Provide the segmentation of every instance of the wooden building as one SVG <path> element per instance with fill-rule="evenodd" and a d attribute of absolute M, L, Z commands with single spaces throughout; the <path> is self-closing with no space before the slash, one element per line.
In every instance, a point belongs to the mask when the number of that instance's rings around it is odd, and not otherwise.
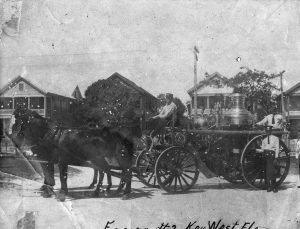
<path fill-rule="evenodd" d="M 0 90 L 0 114 L 1 134 L 3 137 L 4 131 L 8 127 L 12 113 L 18 107 L 24 107 L 31 110 L 35 111 L 42 116 L 53 119 L 63 113 L 68 113 L 72 112 L 72 105 L 75 100 L 75 98 L 68 97 L 45 91 L 39 88 L 28 80 L 20 76 L 18 76 Z"/>
<path fill-rule="evenodd" d="M 201 116 L 203 114 L 209 114 L 215 109 L 217 104 L 219 104 L 226 109 L 229 104 L 229 95 L 233 92 L 233 88 L 225 85 L 226 77 L 217 72 L 216 72 L 206 77 L 196 85 L 197 103 L 197 116 Z M 191 117 L 195 116 L 194 100 L 195 88 L 193 87 L 187 91 L 191 99 L 187 104 L 188 112 Z"/>
<path fill-rule="evenodd" d="M 116 81 L 118 81 L 123 85 L 126 87 L 139 95 L 139 102 L 136 106 L 135 112 L 141 117 L 141 129 L 145 129 L 145 116 L 148 111 L 153 111 L 156 107 L 156 105 L 158 101 L 159 100 L 147 91 L 135 84 L 135 83 L 116 72 L 117 73 L 112 74 L 108 79 Z"/>
<path fill-rule="evenodd" d="M 298 132 L 300 135 L 300 82 L 295 85 L 286 91 L 284 93 L 285 109 L 287 113 L 286 116 L 288 117 L 290 125 L 291 131 L 291 138 L 297 138 Z"/>

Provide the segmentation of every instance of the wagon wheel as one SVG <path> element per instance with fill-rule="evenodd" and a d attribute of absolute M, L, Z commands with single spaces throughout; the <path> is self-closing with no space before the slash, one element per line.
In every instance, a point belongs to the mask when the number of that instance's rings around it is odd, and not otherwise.
<path fill-rule="evenodd" d="M 158 184 L 161 188 L 170 193 L 176 193 L 188 191 L 196 182 L 198 178 L 199 174 L 199 169 L 198 162 L 194 154 L 186 148 L 181 147 L 177 146 L 174 146 L 167 149 L 161 153 L 156 162 L 155 168 L 155 172 Z"/>
<path fill-rule="evenodd" d="M 136 164 L 137 170 L 137 178 L 144 184 L 149 187 L 159 187 L 156 179 L 155 172 L 154 168 L 155 168 L 156 159 L 157 159 L 160 153 L 158 150 L 152 149 L 151 151 L 145 150 L 142 151 L 137 158 Z"/>
<path fill-rule="evenodd" d="M 250 186 L 256 189 L 266 189 L 266 176 L 265 167 L 266 161 L 262 153 L 255 151 L 261 148 L 262 141 L 267 135 L 260 135 L 253 138 L 246 146 L 243 151 L 241 158 L 242 173 L 245 180 Z M 290 158 L 289 151 L 285 144 L 280 139 L 279 144 L 279 154 L 277 159 L 276 170 L 276 180 L 275 185 L 278 187 L 284 180 L 288 174 L 289 169 L 290 165 Z"/>

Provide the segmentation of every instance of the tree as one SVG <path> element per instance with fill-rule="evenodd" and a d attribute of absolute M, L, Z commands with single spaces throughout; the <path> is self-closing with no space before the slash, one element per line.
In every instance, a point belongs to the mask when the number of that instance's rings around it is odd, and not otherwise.
<path fill-rule="evenodd" d="M 135 91 L 119 82 L 111 79 L 107 79 L 105 80 L 99 80 L 88 87 L 85 93 L 86 100 L 84 102 L 81 107 L 81 113 L 86 123 L 90 122 L 94 122 L 104 126 L 112 127 L 121 126 L 132 122 L 136 122 L 138 118 L 138 114 L 136 112 L 136 108 L 139 107 L 139 95 Z"/>
<path fill-rule="evenodd" d="M 234 93 L 241 93 L 246 95 L 247 101 L 252 111 L 256 110 L 257 106 L 262 106 L 262 113 L 258 114 L 261 116 L 274 112 L 279 112 L 279 108 L 276 101 L 272 97 L 272 93 L 277 91 L 278 93 L 279 89 L 273 82 L 273 80 L 283 75 L 284 71 L 279 72 L 281 73 L 275 74 L 268 74 L 263 71 L 256 70 L 256 69 L 252 70 L 246 67 L 240 67 L 245 70 L 240 72 L 232 78 L 227 80 L 226 84 L 234 88 Z"/>

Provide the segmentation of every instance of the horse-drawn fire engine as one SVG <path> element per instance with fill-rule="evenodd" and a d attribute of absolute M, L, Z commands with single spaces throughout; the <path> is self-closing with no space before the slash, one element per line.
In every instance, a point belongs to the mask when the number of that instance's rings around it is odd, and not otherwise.
<path fill-rule="evenodd" d="M 216 175 L 222 177 L 232 183 L 239 183 L 244 182 L 253 188 L 260 189 L 266 188 L 266 176 L 265 163 L 266 159 L 261 151 L 262 140 L 266 137 L 265 132 L 254 128 L 252 114 L 245 109 L 245 97 L 239 93 L 231 96 L 232 108 L 223 113 L 217 112 L 214 125 L 197 129 L 181 129 L 172 125 L 164 129 L 158 136 L 146 135 L 142 137 L 146 147 L 137 156 L 135 164 L 131 164 L 131 156 L 126 150 L 126 145 L 122 144 L 123 140 L 118 134 L 100 129 L 63 129 L 58 127 L 50 128 L 48 121 L 33 112 L 26 112 L 19 117 L 18 124 L 14 129 L 16 136 L 21 135 L 37 145 L 36 150 L 37 154 L 45 153 L 41 163 L 48 163 L 54 158 L 59 157 L 58 161 L 61 175 L 62 190 L 67 193 L 66 177 L 68 164 L 72 165 L 87 166 L 84 161 L 91 161 L 91 167 L 102 170 L 110 175 L 117 176 L 127 182 L 128 192 L 131 188 L 131 172 L 134 172 L 140 181 L 150 187 L 160 187 L 167 192 L 174 193 L 187 192 L 197 181 L 199 174 L 204 167 L 209 169 Z M 279 153 L 276 165 L 276 187 L 282 183 L 288 174 L 290 164 L 289 151 L 282 138 L 279 142 Z M 115 158 L 120 164 L 115 167 L 107 161 L 106 157 Z M 288 132 L 278 131 L 273 133 L 284 137 Z M 98 181 L 96 192 L 102 184 L 102 180 Z M 31 160 L 39 159 L 39 155 Z M 111 170 L 118 170 L 118 173 Z"/>
<path fill-rule="evenodd" d="M 144 184 L 150 187 L 160 187 L 168 192 L 174 193 L 187 191 L 195 184 L 198 178 L 201 168 L 206 167 L 212 171 L 215 175 L 220 176 L 232 183 L 239 183 L 244 182 L 253 188 L 258 189 L 262 189 L 266 188 L 265 156 L 257 149 L 261 149 L 262 140 L 266 137 L 265 131 L 255 128 L 252 114 L 244 107 L 245 97 L 240 94 L 232 94 L 231 98 L 232 108 L 223 113 L 218 111 L 215 118 L 216 122 L 213 125 L 196 129 L 179 129 L 173 126 L 167 127 L 161 135 L 157 136 L 144 136 L 148 146 L 137 158 L 136 166 L 139 172 L 138 177 Z M 273 134 L 281 137 L 279 144 L 279 155 L 277 159 L 276 170 L 276 186 L 279 186 L 284 180 L 288 173 L 290 164 L 289 151 L 283 140 L 288 133 L 284 131 L 274 131 Z"/>

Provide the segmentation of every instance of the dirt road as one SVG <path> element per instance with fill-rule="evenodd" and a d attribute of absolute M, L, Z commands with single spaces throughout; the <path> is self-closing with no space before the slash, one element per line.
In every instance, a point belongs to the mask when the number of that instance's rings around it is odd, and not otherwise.
<path fill-rule="evenodd" d="M 18 222 L 27 213 L 33 219 L 32 228 L 71 228 L 133 228 L 170 229 L 177 228 L 181 229 L 220 228 L 250 229 L 260 228 L 281 229 L 298 228 L 296 219 L 300 209 L 299 203 L 300 197 L 297 187 L 297 168 L 294 160 L 289 175 L 281 187 L 278 193 L 268 193 L 264 191 L 251 189 L 246 186 L 231 184 L 220 178 L 207 179 L 201 175 L 194 188 L 187 193 L 183 194 L 170 195 L 159 189 L 147 188 L 136 179 L 133 180 L 133 193 L 130 199 L 124 200 L 119 196 L 113 194 L 108 196 L 102 194 L 96 198 L 92 196 L 93 192 L 87 188 L 92 179 L 93 172 L 91 168 L 72 167 L 69 174 L 69 194 L 65 202 L 59 202 L 55 197 L 49 198 L 43 198 L 38 190 L 41 185 L 41 177 L 36 176 L 35 181 L 8 174 L 7 171 L 0 173 L 0 228 L 15 228 Z M 116 189 L 119 179 L 114 178 L 112 192 Z M 57 189 L 61 184 L 56 176 Z"/>

